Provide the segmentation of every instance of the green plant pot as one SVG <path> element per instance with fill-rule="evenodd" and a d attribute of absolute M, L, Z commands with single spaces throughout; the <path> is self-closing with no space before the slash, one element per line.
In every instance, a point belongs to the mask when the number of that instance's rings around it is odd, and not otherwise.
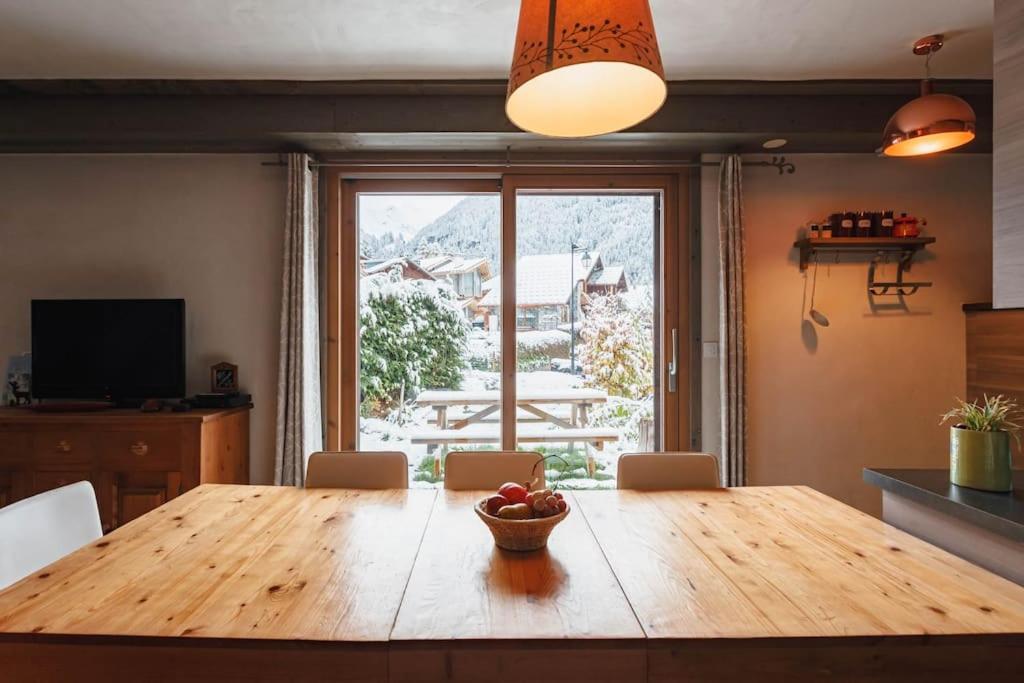
<path fill-rule="evenodd" d="M 995 432 L 982 432 L 954 426 L 950 428 L 950 479 L 953 484 L 987 491 L 1006 492 L 1012 490 L 1012 476 L 1009 434 L 1003 431 Z"/>

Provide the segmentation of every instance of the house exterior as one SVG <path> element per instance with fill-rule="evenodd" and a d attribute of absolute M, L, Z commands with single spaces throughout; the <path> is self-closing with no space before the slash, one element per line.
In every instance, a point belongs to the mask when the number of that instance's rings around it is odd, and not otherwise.
<path fill-rule="evenodd" d="M 582 253 L 576 253 L 572 262 L 568 253 L 525 256 L 518 259 L 516 267 L 517 295 L 517 329 L 522 331 L 555 329 L 571 322 L 571 307 L 573 288 L 577 293 L 577 322 L 583 318 L 582 306 L 587 294 L 606 293 L 628 290 L 628 283 L 621 266 L 604 266 L 602 257 L 595 253 L 585 265 Z M 495 277 L 483 285 L 484 294 L 480 304 L 494 322 L 500 307 L 499 277 Z"/>
<path fill-rule="evenodd" d="M 420 265 L 436 279 L 449 282 L 459 299 L 467 299 L 483 296 L 482 286 L 484 281 L 492 277 L 491 262 L 485 257 L 468 257 L 447 254 L 423 257 L 419 261 Z"/>

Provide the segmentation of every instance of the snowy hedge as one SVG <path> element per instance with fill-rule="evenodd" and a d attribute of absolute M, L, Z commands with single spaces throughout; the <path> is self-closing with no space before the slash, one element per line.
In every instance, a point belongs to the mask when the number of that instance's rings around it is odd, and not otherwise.
<path fill-rule="evenodd" d="M 461 383 L 469 326 L 456 305 L 455 296 L 448 284 L 429 280 L 404 280 L 397 268 L 387 272 L 361 278 L 360 348 L 362 407 L 364 415 L 382 415 L 426 388 L 458 389 Z"/>

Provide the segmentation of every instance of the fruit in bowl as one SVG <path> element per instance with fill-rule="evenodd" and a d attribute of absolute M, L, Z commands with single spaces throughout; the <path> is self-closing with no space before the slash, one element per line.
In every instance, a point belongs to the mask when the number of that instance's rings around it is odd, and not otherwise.
<path fill-rule="evenodd" d="M 570 512 L 562 493 L 548 489 L 530 490 L 530 486 L 509 482 L 501 486 L 497 493 L 482 500 L 475 506 L 476 513 L 489 528 L 497 546 L 505 549 L 521 551 L 534 550 L 544 547 L 551 530 Z"/>

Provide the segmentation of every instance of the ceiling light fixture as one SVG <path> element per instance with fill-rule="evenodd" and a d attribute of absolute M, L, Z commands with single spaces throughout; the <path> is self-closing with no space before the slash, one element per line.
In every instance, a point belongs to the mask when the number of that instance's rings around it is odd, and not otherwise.
<path fill-rule="evenodd" d="M 527 131 L 553 137 L 587 137 L 624 130 L 648 118 L 660 109 L 667 96 L 667 87 L 648 0 L 522 0 L 508 89 L 506 113 L 515 125 Z"/>
<path fill-rule="evenodd" d="M 762 147 L 765 149 L 776 149 L 780 148 L 784 146 L 788 143 L 788 139 L 778 138 L 769 139 L 762 143 Z"/>
<path fill-rule="evenodd" d="M 887 156 L 902 157 L 926 155 L 947 150 L 964 145 L 975 138 L 976 116 L 970 105 L 961 98 L 951 95 L 934 93 L 930 70 L 930 57 L 943 47 L 943 35 L 932 35 L 921 39 L 914 44 L 913 54 L 926 56 L 926 78 L 921 81 L 920 96 L 901 107 L 890 119 L 883 134 L 882 152 Z"/>

